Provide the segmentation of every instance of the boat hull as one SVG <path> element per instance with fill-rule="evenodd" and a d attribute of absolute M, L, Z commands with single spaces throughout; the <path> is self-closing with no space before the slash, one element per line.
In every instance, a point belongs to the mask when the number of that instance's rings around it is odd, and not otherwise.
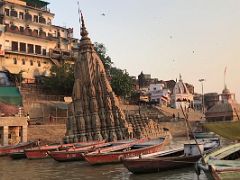
<path fill-rule="evenodd" d="M 198 155 L 197 156 L 183 157 L 162 158 L 142 159 L 132 159 L 128 160 L 128 159 L 123 160 L 123 163 L 126 168 L 130 171 L 135 174 L 146 173 L 152 173 L 175 169 L 189 166 L 193 166 L 197 160 L 202 156 Z"/>
<path fill-rule="evenodd" d="M 134 150 L 127 151 L 123 152 L 116 152 L 102 153 L 86 154 L 84 157 L 86 161 L 92 165 L 102 164 L 115 163 L 119 163 L 125 158 L 127 158 L 141 155 L 154 153 L 162 150 L 166 142 L 166 138 L 162 143 L 155 145 L 138 149 Z"/>
<path fill-rule="evenodd" d="M 0 156 L 5 156 L 11 153 L 20 152 L 18 151 L 23 151 L 25 149 L 33 147 L 35 144 L 34 142 L 30 142 L 28 143 L 24 143 L 21 145 L 22 144 L 14 146 L 1 147 L 0 150 Z"/>
<path fill-rule="evenodd" d="M 9 156 L 13 159 L 23 159 L 27 158 L 24 152 L 13 152 L 15 153 L 10 153 Z"/>
<path fill-rule="evenodd" d="M 62 149 L 75 148 L 77 145 L 80 149 L 80 147 L 85 148 L 91 145 L 93 145 L 97 143 L 103 143 L 106 141 L 100 141 L 102 142 L 96 141 L 93 141 L 89 142 L 77 143 L 71 144 L 67 144 L 47 146 L 42 146 L 30 149 L 26 149 L 25 152 L 26 155 L 28 159 L 41 159 L 50 158 L 49 153 L 50 152 L 55 151 L 59 151 L 57 150 Z"/>
<path fill-rule="evenodd" d="M 61 162 L 78 161 L 84 160 L 84 156 L 83 155 L 84 153 L 88 153 L 93 151 L 99 148 L 104 147 L 111 145 L 110 143 L 98 142 L 98 143 L 88 146 L 87 146 L 80 148 L 74 149 L 76 148 L 71 148 L 67 150 L 59 151 L 52 151 L 47 153 L 55 160 Z"/>
<path fill-rule="evenodd" d="M 83 161 L 84 159 L 83 153 L 79 152 L 75 152 L 61 153 L 50 152 L 49 155 L 55 160 L 59 162 L 63 162 L 78 161 Z"/>

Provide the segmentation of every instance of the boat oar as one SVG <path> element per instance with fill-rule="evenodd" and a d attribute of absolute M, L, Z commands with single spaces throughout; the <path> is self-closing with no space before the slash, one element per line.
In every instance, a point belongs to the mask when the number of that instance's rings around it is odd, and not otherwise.
<path fill-rule="evenodd" d="M 188 115 L 186 114 L 185 113 L 182 106 L 180 106 L 185 120 L 188 128 L 192 134 L 193 137 L 195 141 L 200 154 L 202 158 L 204 165 L 205 163 L 206 165 L 205 160 L 200 148 L 196 138 L 188 121 Z"/>

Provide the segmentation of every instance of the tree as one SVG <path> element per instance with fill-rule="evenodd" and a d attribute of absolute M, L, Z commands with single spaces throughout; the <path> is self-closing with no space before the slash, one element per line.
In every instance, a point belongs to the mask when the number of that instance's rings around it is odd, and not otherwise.
<path fill-rule="evenodd" d="M 126 97 L 130 95 L 132 91 L 133 83 L 133 82 L 132 78 L 131 78 L 126 70 L 122 70 L 114 67 L 112 67 L 110 71 L 111 77 L 111 84 L 112 88 L 116 95 Z"/>
<path fill-rule="evenodd" d="M 107 76 L 109 77 L 112 88 L 116 95 L 125 97 L 129 95 L 131 95 L 130 94 L 132 90 L 132 80 L 126 70 L 122 70 L 118 68 L 112 66 L 113 64 L 110 57 L 106 54 L 106 48 L 104 44 L 95 42 L 94 45 L 95 50 L 99 56 L 103 63 L 106 70 Z M 53 66 L 52 66 L 51 70 L 50 77 L 44 77 L 43 82 L 43 88 L 47 90 L 49 92 L 61 95 L 71 95 L 74 83 L 74 66 L 69 64 L 62 64 L 61 67 Z"/>
<path fill-rule="evenodd" d="M 133 85 L 132 78 L 131 78 L 126 70 L 122 70 L 113 66 L 113 62 L 112 62 L 110 57 L 106 54 L 106 47 L 103 45 L 105 44 L 95 42 L 94 45 L 95 50 L 99 56 L 103 63 L 107 74 L 109 77 L 112 88 L 116 95 L 125 97 L 131 94 L 132 90 L 132 83 Z"/>
<path fill-rule="evenodd" d="M 106 72 L 110 71 L 111 67 L 112 67 L 113 63 L 111 60 L 111 59 L 106 53 L 106 46 L 105 48 L 104 44 L 95 42 L 94 44 L 94 48 L 98 55 L 102 61 L 106 71 L 108 71 Z"/>
<path fill-rule="evenodd" d="M 45 89 L 52 92 L 52 93 L 64 95 L 71 95 L 74 83 L 74 69 L 73 65 L 69 64 L 65 63 L 67 64 L 64 64 L 60 67 L 54 65 L 53 67 L 52 65 L 50 76 L 48 77 L 44 77 L 43 84 L 44 89 Z"/>

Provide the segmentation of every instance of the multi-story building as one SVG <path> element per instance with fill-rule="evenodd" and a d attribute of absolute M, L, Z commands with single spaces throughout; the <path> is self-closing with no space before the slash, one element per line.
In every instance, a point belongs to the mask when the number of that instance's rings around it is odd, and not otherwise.
<path fill-rule="evenodd" d="M 0 68 L 9 71 L 14 74 L 22 73 L 25 82 L 34 82 L 35 77 L 42 75 L 46 76 L 48 75 L 53 64 L 58 65 L 66 61 L 73 60 L 73 53 L 72 49 L 77 47 L 78 40 L 73 38 L 73 29 L 53 25 L 52 23 L 54 15 L 48 8 L 49 3 L 39 0 L 0 0 Z"/>
<path fill-rule="evenodd" d="M 164 84 L 160 84 L 161 83 L 157 84 L 150 84 L 149 90 L 151 99 L 151 102 L 155 102 L 159 104 L 160 105 L 168 106 L 170 103 L 170 90 L 166 88 Z"/>

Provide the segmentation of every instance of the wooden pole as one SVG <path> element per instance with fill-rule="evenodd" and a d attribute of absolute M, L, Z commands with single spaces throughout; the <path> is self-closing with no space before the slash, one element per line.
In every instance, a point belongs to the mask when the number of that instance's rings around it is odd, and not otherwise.
<path fill-rule="evenodd" d="M 234 110 L 238 119 L 239 120 L 240 120 L 236 109 L 235 107 Z"/>
<path fill-rule="evenodd" d="M 206 164 L 204 157 L 200 149 L 199 145 L 195 136 L 190 125 L 188 121 L 188 117 L 185 113 L 181 105 L 181 109 L 185 119 L 188 127 L 190 131 L 191 132 L 196 144 L 197 144 L 198 149 L 201 156 L 204 164 Z"/>

